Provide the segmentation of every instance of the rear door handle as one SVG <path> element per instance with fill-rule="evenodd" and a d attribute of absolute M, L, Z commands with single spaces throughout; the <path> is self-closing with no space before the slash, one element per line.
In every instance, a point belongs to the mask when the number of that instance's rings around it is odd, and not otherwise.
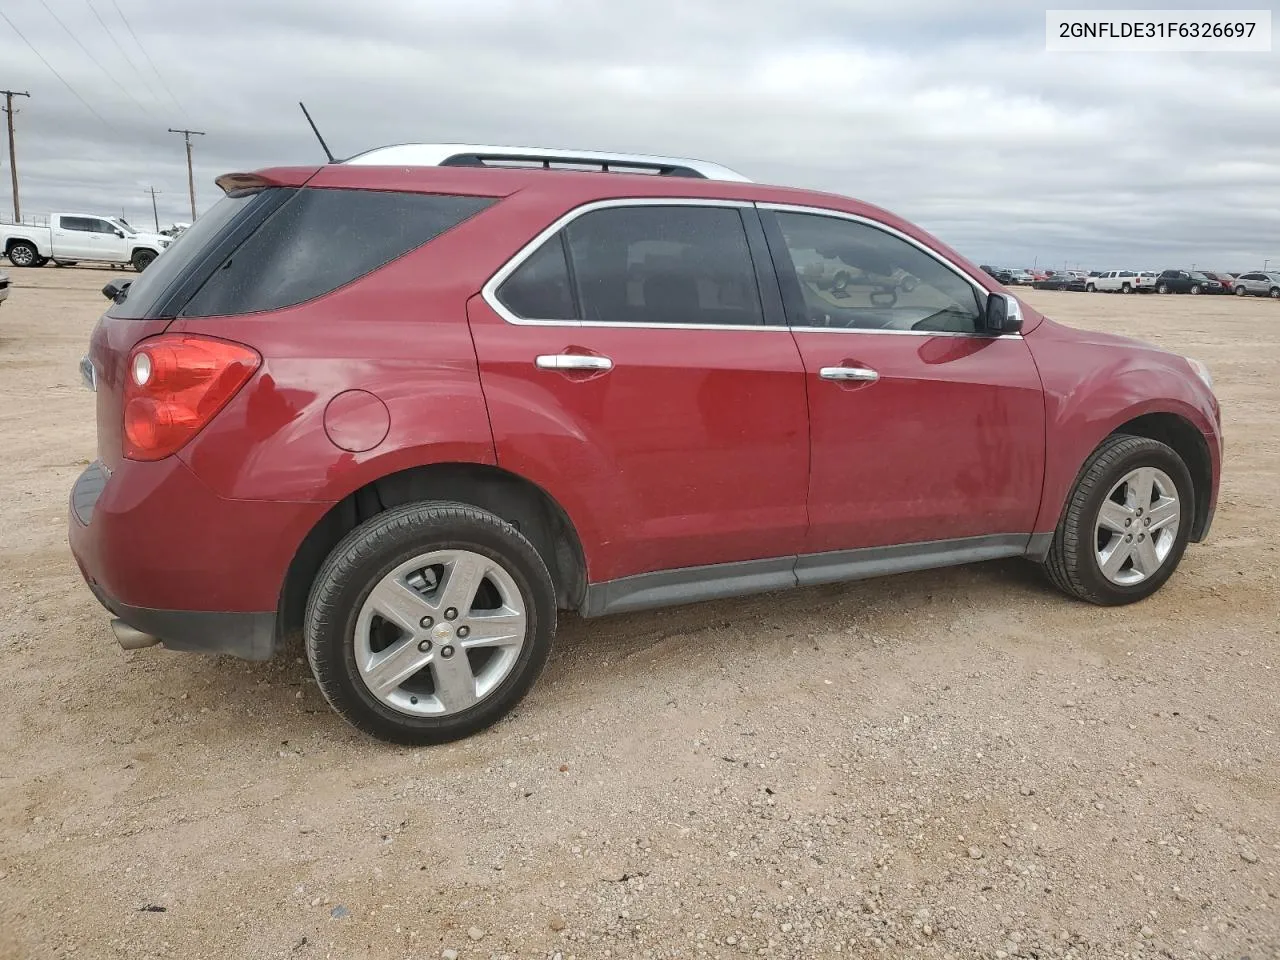
<path fill-rule="evenodd" d="M 879 373 L 871 368 L 851 366 L 822 367 L 819 372 L 820 379 L 834 381 L 855 381 L 874 382 L 879 380 Z"/>
<path fill-rule="evenodd" d="M 612 369 L 613 363 L 610 358 L 602 356 L 575 354 L 555 354 L 536 356 L 535 364 L 538 369 L 553 370 L 606 371 Z"/>

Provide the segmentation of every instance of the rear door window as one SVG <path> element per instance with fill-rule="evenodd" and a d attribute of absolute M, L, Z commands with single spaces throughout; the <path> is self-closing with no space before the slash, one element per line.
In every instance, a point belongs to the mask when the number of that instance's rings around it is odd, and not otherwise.
<path fill-rule="evenodd" d="M 230 316 L 265 311 L 298 304 L 335 290 L 422 245 L 493 203 L 493 198 L 377 191 L 303 188 L 287 201 L 215 269 L 181 312 L 182 316 Z"/>
<path fill-rule="evenodd" d="M 523 319 L 574 320 L 577 316 L 568 270 L 563 238 L 558 234 L 545 243 L 521 264 L 513 274 L 499 287 L 497 294 L 499 301 L 516 316 Z"/>
<path fill-rule="evenodd" d="M 676 324 L 757 326 L 764 322 L 756 276 L 740 211 L 735 207 L 653 206 L 612 207 L 588 213 L 568 224 L 566 233 L 582 318 L 586 322 L 656 325 Z"/>

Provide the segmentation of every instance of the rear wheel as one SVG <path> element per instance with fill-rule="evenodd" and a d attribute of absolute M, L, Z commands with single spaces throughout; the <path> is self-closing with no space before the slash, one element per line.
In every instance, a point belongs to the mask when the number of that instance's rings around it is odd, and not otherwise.
<path fill-rule="evenodd" d="M 1160 283 L 1157 288 L 1157 292 L 1162 295 L 1167 295 L 1170 291 L 1169 286 L 1165 283 Z"/>
<path fill-rule="evenodd" d="M 150 250 L 141 249 L 134 252 L 130 261 L 137 272 L 143 272 L 156 258 L 157 254 Z"/>
<path fill-rule="evenodd" d="M 1269 291 L 1269 296 L 1274 299 L 1280 299 L 1280 287 L 1272 287 Z"/>
<path fill-rule="evenodd" d="M 7 254 L 9 260 L 16 267 L 32 267 L 38 265 L 39 255 L 34 245 L 24 241 L 19 241 L 11 245 Z"/>
<path fill-rule="evenodd" d="M 1096 293 L 1097 291 L 1096 285 L 1092 283 L 1088 283 L 1086 286 L 1086 291 L 1090 293 Z"/>
<path fill-rule="evenodd" d="M 464 737 L 497 721 L 525 695 L 547 660 L 556 626 L 556 600 L 551 578 L 538 552 L 512 525 L 485 511 L 461 503 L 425 502 L 388 510 L 354 529 L 330 554 L 311 589 L 305 621 L 306 650 L 319 687 L 329 704 L 354 726 L 381 739 L 406 744 L 440 743 Z"/>
<path fill-rule="evenodd" d="M 1246 295 L 1247 291 L 1243 285 L 1237 285 L 1234 289 L 1235 295 L 1242 297 Z"/>
<path fill-rule="evenodd" d="M 1189 537 L 1192 520 L 1193 488 L 1188 468 L 1171 447 L 1147 438 L 1115 434 L 1095 450 L 1082 470 L 1055 534 L 1045 568 L 1052 583 L 1066 594 L 1101 605 L 1122 605 L 1143 599 L 1158 590 L 1177 567 Z"/>
<path fill-rule="evenodd" d="M 1121 292 L 1124 294 L 1128 294 L 1132 293 L 1132 286 L 1128 283 L 1124 283 L 1121 288 Z"/>

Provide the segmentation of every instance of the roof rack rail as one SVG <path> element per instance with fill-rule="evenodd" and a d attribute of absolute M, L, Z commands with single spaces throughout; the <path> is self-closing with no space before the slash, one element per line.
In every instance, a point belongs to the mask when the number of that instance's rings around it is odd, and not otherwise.
<path fill-rule="evenodd" d="M 602 171 L 697 178 L 727 181 L 750 182 L 748 178 L 724 166 L 695 159 L 530 147 L 420 143 L 379 147 L 341 162 L 355 165 L 502 167 L 506 166 L 569 170 L 588 168 Z"/>

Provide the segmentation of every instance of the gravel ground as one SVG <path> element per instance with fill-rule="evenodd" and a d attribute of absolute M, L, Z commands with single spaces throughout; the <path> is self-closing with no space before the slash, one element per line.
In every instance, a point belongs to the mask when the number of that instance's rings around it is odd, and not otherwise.
<path fill-rule="evenodd" d="M 1190 547 L 1179 573 L 1159 595 L 1135 607 L 1106 611 L 1057 596 L 1028 563 L 1003 562 L 587 622 L 567 620 L 544 678 L 510 719 L 450 748 L 393 749 L 353 733 L 321 701 L 297 649 L 267 665 L 116 647 L 64 544 L 66 493 L 95 448 L 91 398 L 76 374 L 108 272 L 52 268 L 12 271 L 16 287 L 0 313 L 0 529 L 0 650 L 9 666 L 0 679 L 0 957 L 362 958 L 977 957 L 1280 957 L 1280 735 L 1276 495 L 1280 488 L 1280 304 L 1258 300 L 1030 293 L 1027 298 L 1061 320 L 1128 333 L 1202 358 L 1213 367 L 1224 404 L 1228 450 L 1221 504 L 1210 542 Z"/>

